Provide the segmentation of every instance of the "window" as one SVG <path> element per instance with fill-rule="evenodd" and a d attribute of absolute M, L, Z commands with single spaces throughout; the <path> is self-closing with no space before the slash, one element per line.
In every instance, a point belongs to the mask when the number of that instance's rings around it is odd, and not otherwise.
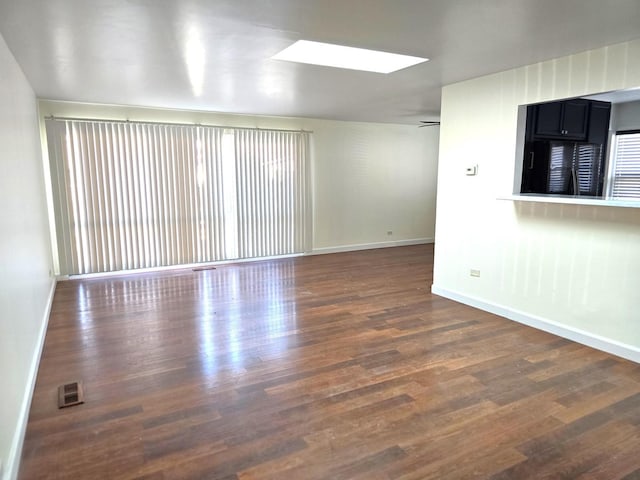
<path fill-rule="evenodd" d="M 51 163 L 59 257 L 62 274 L 80 274 L 300 253 L 309 249 L 308 133 L 149 123 L 47 119 L 46 124 Z"/>
<path fill-rule="evenodd" d="M 616 133 L 615 142 L 610 170 L 610 196 L 614 198 L 631 198 L 640 199 L 640 131 L 622 131 Z"/>

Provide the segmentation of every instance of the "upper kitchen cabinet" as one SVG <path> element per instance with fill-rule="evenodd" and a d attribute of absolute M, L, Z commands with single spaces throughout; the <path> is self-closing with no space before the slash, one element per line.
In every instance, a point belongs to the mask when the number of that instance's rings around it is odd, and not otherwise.
<path fill-rule="evenodd" d="M 602 101 L 590 101 L 589 123 L 588 130 L 587 141 L 590 143 L 606 145 L 607 144 L 609 128 L 611 112 L 611 103 Z"/>
<path fill-rule="evenodd" d="M 581 99 L 574 99 L 570 100 L 540 104 L 535 106 L 535 125 L 534 136 L 538 138 L 559 138 L 571 140 L 582 141 L 587 140 L 589 111 L 589 100 Z"/>

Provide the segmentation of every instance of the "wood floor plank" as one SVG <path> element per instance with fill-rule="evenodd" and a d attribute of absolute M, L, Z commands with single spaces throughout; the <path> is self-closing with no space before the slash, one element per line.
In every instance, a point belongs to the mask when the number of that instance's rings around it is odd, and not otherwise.
<path fill-rule="evenodd" d="M 138 480 L 196 479 L 251 480 L 393 479 L 534 478 L 634 479 L 640 470 L 640 366 L 589 348 L 431 294 L 433 245 L 416 246 L 225 265 L 202 271 L 182 270 L 60 282 L 56 291 L 24 443 L 20 476 L 21 480 L 95 478 Z M 56 406 L 57 385 L 76 380 L 84 381 L 85 404 L 60 410 Z"/>

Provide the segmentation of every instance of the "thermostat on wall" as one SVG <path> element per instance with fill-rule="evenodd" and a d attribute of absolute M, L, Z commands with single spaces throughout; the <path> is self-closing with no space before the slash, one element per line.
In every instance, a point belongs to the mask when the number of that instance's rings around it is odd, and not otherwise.
<path fill-rule="evenodd" d="M 478 167 L 477 165 L 473 165 L 466 168 L 466 175 L 469 176 L 473 176 L 477 174 Z"/>

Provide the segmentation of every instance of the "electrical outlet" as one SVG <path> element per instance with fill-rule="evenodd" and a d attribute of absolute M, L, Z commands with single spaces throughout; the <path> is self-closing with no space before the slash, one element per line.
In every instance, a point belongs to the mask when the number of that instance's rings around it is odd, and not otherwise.
<path fill-rule="evenodd" d="M 470 272 L 470 276 L 475 277 L 480 277 L 480 270 L 478 269 L 471 269 Z"/>
<path fill-rule="evenodd" d="M 389 235 L 389 236 L 393 234 L 393 232 L 391 231 L 387 231 L 387 235 Z"/>
<path fill-rule="evenodd" d="M 478 165 L 473 165 L 466 167 L 465 172 L 467 176 L 473 176 L 477 175 L 478 171 Z"/>

